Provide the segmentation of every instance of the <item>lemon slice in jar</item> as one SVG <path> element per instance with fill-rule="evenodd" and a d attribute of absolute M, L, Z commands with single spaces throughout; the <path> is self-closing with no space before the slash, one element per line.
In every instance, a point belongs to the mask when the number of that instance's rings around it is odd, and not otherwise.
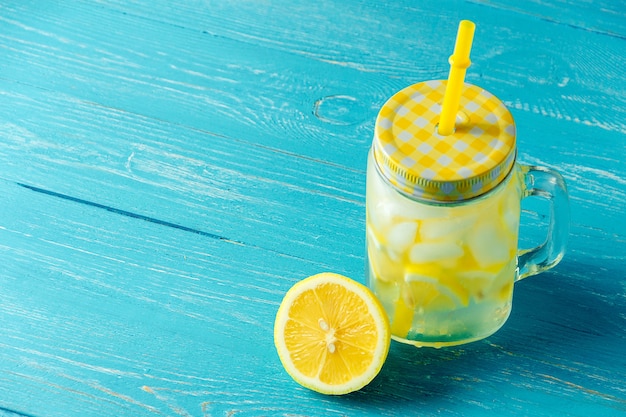
<path fill-rule="evenodd" d="M 341 275 L 330 273 L 321 273 L 298 282 L 287 292 L 277 312 L 274 329 L 274 341 L 280 359 L 287 373 L 302 386 L 324 394 L 339 395 L 359 390 L 372 381 L 379 372 L 387 356 L 390 343 L 390 333 L 388 319 L 379 301 L 367 287 Z"/>
<path fill-rule="evenodd" d="M 411 305 L 415 308 L 423 308 L 426 310 L 452 310 L 467 306 L 469 302 L 469 295 L 466 289 L 461 286 L 455 279 L 444 274 L 438 278 L 417 274 L 409 274 L 405 275 L 405 280 L 408 285 L 410 298 L 414 301 Z"/>

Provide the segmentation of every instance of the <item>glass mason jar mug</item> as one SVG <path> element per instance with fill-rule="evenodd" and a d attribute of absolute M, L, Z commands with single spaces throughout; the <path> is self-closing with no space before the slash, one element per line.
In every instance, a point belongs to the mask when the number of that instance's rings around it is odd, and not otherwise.
<path fill-rule="evenodd" d="M 394 339 L 419 346 L 441 347 L 466 343 L 488 337 L 503 325 L 510 314 L 514 282 L 555 266 L 564 254 L 569 224 L 568 198 L 564 181 L 557 172 L 546 168 L 524 166 L 516 163 L 515 129 L 512 117 L 504 105 L 494 96 L 476 86 L 465 84 L 455 131 L 449 136 L 438 136 L 436 125 L 446 81 L 429 81 L 408 87 L 394 95 L 382 108 L 377 118 L 374 140 L 368 158 L 366 202 L 368 285 L 380 300 L 388 314 Z M 522 198 L 536 196 L 550 200 L 551 214 L 547 240 L 537 248 L 519 252 L 517 245 Z"/>

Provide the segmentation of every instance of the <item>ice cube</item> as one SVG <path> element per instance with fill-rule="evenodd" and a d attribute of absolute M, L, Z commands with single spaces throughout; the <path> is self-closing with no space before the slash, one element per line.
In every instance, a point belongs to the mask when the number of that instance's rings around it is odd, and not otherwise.
<path fill-rule="evenodd" d="M 500 206 L 500 216 L 504 225 L 506 230 L 515 234 L 517 233 L 519 227 L 520 215 L 520 205 L 521 203 L 518 194 L 511 192 L 503 196 Z"/>
<path fill-rule="evenodd" d="M 367 207 L 367 216 L 368 226 L 374 229 L 378 233 L 383 233 L 392 225 L 393 219 L 393 207 L 385 201 L 369 202 L 368 200 Z"/>
<path fill-rule="evenodd" d="M 441 241 L 439 242 L 434 242 L 424 243 L 422 242 L 414 244 L 410 249 L 409 258 L 413 263 L 422 263 L 437 262 L 447 260 L 451 260 L 453 261 L 463 256 L 464 252 L 462 248 L 454 241 Z"/>
<path fill-rule="evenodd" d="M 404 197 L 394 197 L 392 198 L 384 198 L 377 200 L 372 199 L 368 204 L 368 215 L 370 220 L 376 229 L 382 233 L 388 234 L 390 227 L 399 222 L 404 222 L 415 221 L 416 217 L 415 204 L 408 204 Z"/>
<path fill-rule="evenodd" d="M 494 219 L 491 221 L 482 221 L 478 223 L 472 232 L 468 236 L 467 240 L 470 251 L 478 264 L 482 269 L 490 266 L 507 262 L 511 257 L 514 252 L 512 246 L 514 244 L 515 236 L 507 232 L 500 227 L 498 219 Z"/>
<path fill-rule="evenodd" d="M 439 220 L 435 219 L 422 222 L 419 233 L 422 239 L 428 241 L 443 239 L 452 240 L 458 240 L 475 223 L 477 216 L 472 214 L 471 216 L 455 217 L 447 219 L 443 219 Z"/>
<path fill-rule="evenodd" d="M 510 210 L 504 212 L 501 219 L 504 227 L 506 231 L 512 234 L 517 235 L 519 227 L 520 217 L 520 212 L 518 208 L 517 211 Z"/>
<path fill-rule="evenodd" d="M 404 271 L 402 263 L 396 262 L 391 258 L 383 245 L 379 241 L 375 235 L 371 230 L 368 230 L 367 237 L 367 245 L 368 261 L 371 269 L 377 278 L 383 281 L 388 282 L 396 281 L 401 282 L 403 278 Z"/>
<path fill-rule="evenodd" d="M 387 235 L 387 240 L 389 249 L 397 254 L 400 254 L 406 251 L 410 245 L 414 244 L 418 229 L 418 222 L 400 222 L 391 227 Z"/>

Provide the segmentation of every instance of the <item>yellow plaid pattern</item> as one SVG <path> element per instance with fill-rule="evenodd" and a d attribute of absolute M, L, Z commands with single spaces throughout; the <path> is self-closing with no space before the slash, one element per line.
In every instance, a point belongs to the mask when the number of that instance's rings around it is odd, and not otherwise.
<path fill-rule="evenodd" d="M 493 188 L 505 178 L 515 161 L 515 125 L 511 114 L 501 101 L 487 91 L 470 84 L 465 84 L 460 103 L 460 111 L 457 117 L 455 132 L 447 137 L 437 134 L 437 127 L 447 81 L 428 81 L 407 87 L 390 98 L 380 111 L 376 122 L 374 144 L 374 155 L 381 170 L 391 183 L 405 192 L 419 198 L 438 201 L 455 201 L 467 199 L 483 194 Z"/>

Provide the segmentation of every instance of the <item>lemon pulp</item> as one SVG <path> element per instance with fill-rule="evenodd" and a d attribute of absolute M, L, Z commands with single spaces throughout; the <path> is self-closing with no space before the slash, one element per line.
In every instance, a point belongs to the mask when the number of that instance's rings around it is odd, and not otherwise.
<path fill-rule="evenodd" d="M 346 277 L 331 273 L 322 273 L 308 278 L 295 284 L 286 294 L 277 313 L 274 330 L 275 345 L 283 366 L 295 381 L 306 387 L 318 392 L 335 395 L 348 393 L 360 389 L 369 383 L 379 372 L 386 358 L 390 342 L 390 333 L 388 320 L 380 303 L 368 288 Z"/>

